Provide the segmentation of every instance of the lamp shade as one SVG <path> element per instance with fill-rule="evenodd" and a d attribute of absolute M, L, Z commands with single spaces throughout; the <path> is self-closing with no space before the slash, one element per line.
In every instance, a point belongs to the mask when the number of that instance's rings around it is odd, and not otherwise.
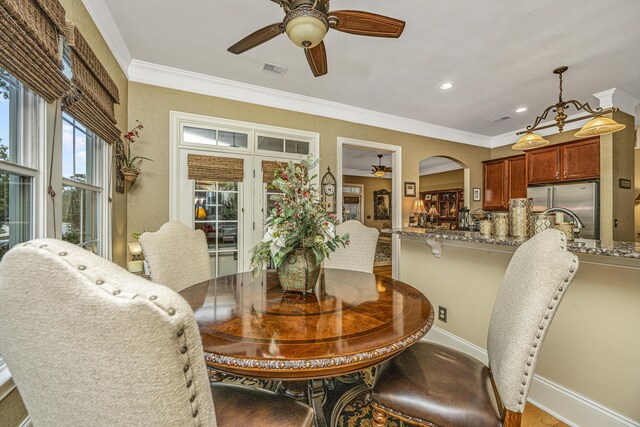
<path fill-rule="evenodd" d="M 135 242 L 130 242 L 132 243 L 128 243 L 129 251 L 132 256 L 142 255 L 142 248 L 140 244 L 141 243 Z"/>
<path fill-rule="evenodd" d="M 418 199 L 414 201 L 412 212 L 417 213 L 422 213 L 420 214 L 427 213 L 427 212 L 421 199 Z"/>
<path fill-rule="evenodd" d="M 312 48 L 319 44 L 323 39 L 327 32 L 328 28 L 326 24 L 315 16 L 297 16 L 287 22 L 285 31 L 293 43 L 300 47 L 307 48 Z"/>
<path fill-rule="evenodd" d="M 574 134 L 575 137 L 584 137 L 604 135 L 613 133 L 624 129 L 627 127 L 623 124 L 620 124 L 610 118 L 601 116 L 594 118 L 585 124 L 582 129 Z"/>
<path fill-rule="evenodd" d="M 533 133 L 527 133 L 518 140 L 516 144 L 511 147 L 515 150 L 525 151 L 531 149 L 548 145 L 549 141 L 544 139 L 540 135 Z"/>
<path fill-rule="evenodd" d="M 385 176 L 386 174 L 385 170 L 379 169 L 372 174 L 375 176 L 381 178 Z"/>
<path fill-rule="evenodd" d="M 435 207 L 433 206 L 431 206 L 427 213 L 427 215 L 432 216 L 439 216 L 439 214 Z"/>

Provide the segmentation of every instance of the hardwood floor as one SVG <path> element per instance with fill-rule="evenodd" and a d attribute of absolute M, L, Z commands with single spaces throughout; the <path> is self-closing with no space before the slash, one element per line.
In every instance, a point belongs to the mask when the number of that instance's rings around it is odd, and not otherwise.
<path fill-rule="evenodd" d="M 521 427 L 569 427 L 568 425 L 556 419 L 552 416 L 543 411 L 537 407 L 529 403 L 526 407 L 523 415 Z M 374 273 L 382 276 L 392 278 L 392 270 L 391 266 L 384 266 L 382 267 L 374 267 Z"/>

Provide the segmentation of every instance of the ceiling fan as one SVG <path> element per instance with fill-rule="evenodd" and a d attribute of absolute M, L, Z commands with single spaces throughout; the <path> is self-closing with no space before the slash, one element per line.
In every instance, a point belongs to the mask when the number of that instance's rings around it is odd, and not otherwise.
<path fill-rule="evenodd" d="M 377 177 L 384 177 L 386 173 L 391 173 L 393 168 L 381 165 L 381 162 L 383 155 L 379 154 L 377 156 L 379 159 L 379 165 L 372 165 L 373 169 L 371 174 Z"/>
<path fill-rule="evenodd" d="M 282 23 L 277 23 L 261 28 L 230 47 L 228 51 L 235 54 L 240 54 L 272 39 L 285 32 L 294 43 L 305 50 L 305 54 L 311 69 L 315 77 L 324 76 L 328 71 L 326 51 L 323 39 L 330 28 L 347 33 L 366 36 L 397 38 L 402 34 L 405 25 L 404 21 L 368 12 L 348 10 L 329 12 L 329 0 L 271 0 L 281 6 L 286 14 Z"/>

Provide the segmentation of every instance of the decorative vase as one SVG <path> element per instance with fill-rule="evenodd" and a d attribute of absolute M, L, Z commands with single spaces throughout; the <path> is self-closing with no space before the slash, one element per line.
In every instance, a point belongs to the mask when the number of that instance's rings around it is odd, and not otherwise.
<path fill-rule="evenodd" d="M 278 275 L 281 287 L 286 292 L 297 292 L 306 293 L 312 291 L 317 283 L 320 271 L 320 265 L 317 264 L 315 255 L 312 250 L 304 248 L 299 249 L 295 249 L 287 255 L 278 269 Z"/>
<path fill-rule="evenodd" d="M 574 224 L 571 222 L 560 222 L 562 223 L 557 223 L 555 224 L 555 228 L 562 232 L 566 235 L 567 241 L 573 241 L 574 239 Z"/>
<path fill-rule="evenodd" d="M 125 181 L 129 183 L 133 183 L 137 178 L 141 172 L 137 169 L 133 169 L 122 167 L 120 170 L 123 176 Z"/>
<path fill-rule="evenodd" d="M 532 214 L 533 230 L 533 234 L 537 234 L 550 228 L 554 228 L 555 224 L 555 214 L 534 213 Z"/>
<path fill-rule="evenodd" d="M 532 199 L 526 198 L 512 198 L 509 203 L 510 225 L 510 234 L 514 237 L 525 238 L 530 236 L 532 228 L 531 223 Z"/>
<path fill-rule="evenodd" d="M 492 234 L 493 230 L 493 222 L 490 220 L 480 220 L 480 234 L 484 236 L 489 236 Z"/>
<path fill-rule="evenodd" d="M 493 222 L 493 233 L 499 237 L 506 237 L 509 233 L 509 212 L 494 212 L 491 214 Z"/>

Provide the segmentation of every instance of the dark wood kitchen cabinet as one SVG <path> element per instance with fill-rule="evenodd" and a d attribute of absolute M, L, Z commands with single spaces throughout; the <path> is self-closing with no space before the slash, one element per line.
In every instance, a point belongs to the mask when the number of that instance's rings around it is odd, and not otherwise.
<path fill-rule="evenodd" d="M 600 139 L 598 137 L 531 150 L 526 153 L 527 177 L 528 184 L 540 184 L 567 181 L 597 179 L 600 175 Z"/>
<path fill-rule="evenodd" d="M 483 162 L 483 210 L 509 210 L 509 199 L 526 197 L 527 190 L 526 175 L 526 160 L 524 155 L 492 160 Z"/>

